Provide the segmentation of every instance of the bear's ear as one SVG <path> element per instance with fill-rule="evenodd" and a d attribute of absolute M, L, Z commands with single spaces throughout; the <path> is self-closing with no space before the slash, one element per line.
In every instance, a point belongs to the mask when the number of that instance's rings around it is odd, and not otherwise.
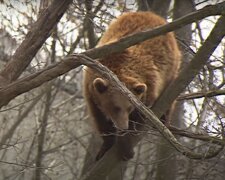
<path fill-rule="evenodd" d="M 93 85 L 96 90 L 100 93 L 104 93 L 108 88 L 108 84 L 107 81 L 103 80 L 105 79 L 100 78 L 96 78 L 93 82 Z"/>
<path fill-rule="evenodd" d="M 146 84 L 142 83 L 138 83 L 136 84 L 135 84 L 133 88 L 134 92 L 138 95 L 143 94 L 145 91 L 146 93 L 147 88 Z"/>

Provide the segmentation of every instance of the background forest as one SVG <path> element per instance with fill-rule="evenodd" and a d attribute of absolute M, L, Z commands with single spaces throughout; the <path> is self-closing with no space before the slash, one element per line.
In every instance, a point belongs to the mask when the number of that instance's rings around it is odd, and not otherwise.
<path fill-rule="evenodd" d="M 224 129 L 225 125 L 225 28 L 225 1 L 221 0 L 99 0 L 92 1 L 88 0 L 20 0 L 0 0 L 0 131 L 0 180 L 45 180 L 78 179 L 87 180 L 100 179 L 115 180 L 191 180 L 195 179 L 214 180 L 223 180 L 225 175 Z M 94 159 L 102 141 L 90 124 L 82 94 L 82 76 L 83 62 L 72 53 L 82 53 L 94 59 L 101 57 L 108 53 L 105 49 L 93 49 L 111 21 L 123 12 L 134 11 L 148 11 L 151 10 L 165 18 L 170 22 L 178 22 L 172 26 L 164 28 L 166 32 L 174 30 L 181 50 L 183 54 L 182 65 L 179 82 L 168 91 L 178 101 L 173 115 L 171 131 L 182 145 L 178 147 L 169 136 L 162 136 L 158 128 L 148 127 L 148 131 L 135 147 L 135 157 L 127 162 L 121 162 L 113 156 L 114 151 L 110 151 L 100 162 L 95 163 Z M 119 44 L 115 44 L 113 50 L 124 48 Z M 187 148 L 193 155 L 187 154 L 182 150 Z M 135 35 L 132 40 L 137 40 Z M 128 43 L 127 47 L 133 44 Z"/>

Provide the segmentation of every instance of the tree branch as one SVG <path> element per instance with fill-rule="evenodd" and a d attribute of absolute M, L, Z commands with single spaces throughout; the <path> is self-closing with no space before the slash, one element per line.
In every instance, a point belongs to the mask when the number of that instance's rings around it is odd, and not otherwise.
<path fill-rule="evenodd" d="M 170 126 L 169 129 L 172 133 L 183 137 L 187 137 L 193 139 L 199 140 L 212 143 L 213 144 L 219 145 L 221 146 L 225 146 L 225 141 L 223 139 L 216 137 L 210 136 L 206 134 L 197 133 L 193 133 L 186 130 L 180 129 L 173 126 Z"/>
<path fill-rule="evenodd" d="M 22 73 L 28 65 L 29 65 L 33 58 L 46 40 L 49 36 L 51 32 L 51 31 L 58 22 L 67 9 L 72 0 L 65 0 L 57 1 L 59 0 L 54 0 L 50 6 L 42 12 L 40 16 L 37 21 L 33 24 L 31 29 L 26 36 L 24 40 L 14 54 L 11 59 L 6 66 L 0 73 L 0 86 L 7 84 L 17 79 Z"/>
<path fill-rule="evenodd" d="M 7 140 L 8 140 L 13 136 L 15 131 L 23 121 L 28 115 L 34 107 L 40 100 L 43 95 L 43 93 L 39 95 L 38 95 L 27 108 L 23 113 L 22 111 L 22 113 L 14 123 L 5 134 L 3 134 L 1 139 L 0 142 L 0 149 L 2 149 L 5 144 L 6 146 Z"/>
<path fill-rule="evenodd" d="M 166 33 L 180 28 L 186 25 L 197 21 L 209 16 L 221 15 L 225 13 L 225 2 L 224 2 L 213 5 L 207 6 L 199 10 L 189 14 L 183 17 L 179 18 L 172 22 L 165 25 L 160 26 L 153 29 L 140 32 L 133 34 L 127 36 L 122 38 L 116 42 L 111 43 L 108 45 L 103 46 L 98 48 L 91 49 L 85 52 L 84 54 L 94 59 L 108 55 L 113 53 L 117 53 L 122 51 L 127 48 L 136 44 L 142 42 L 146 40 Z"/>
<path fill-rule="evenodd" d="M 187 94 L 180 95 L 180 96 L 176 99 L 180 101 L 181 100 L 187 100 L 200 98 L 207 97 L 212 97 L 221 95 L 225 95 L 225 89 L 219 89 L 217 90 L 210 90 L 206 92 L 199 92 Z"/>
<path fill-rule="evenodd" d="M 198 51 L 191 62 L 189 63 L 179 75 L 177 79 L 173 82 L 170 85 L 164 92 L 157 100 L 152 109 L 158 117 L 161 117 L 163 114 L 169 107 L 179 94 L 184 91 L 184 90 L 187 86 L 194 78 L 199 72 L 207 62 L 209 58 L 217 47 L 225 35 L 225 16 L 221 16 L 218 20 L 210 34 Z"/>

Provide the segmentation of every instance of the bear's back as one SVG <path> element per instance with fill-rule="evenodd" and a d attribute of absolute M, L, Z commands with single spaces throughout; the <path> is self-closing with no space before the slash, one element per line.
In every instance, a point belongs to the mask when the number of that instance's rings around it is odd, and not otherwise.
<path fill-rule="evenodd" d="M 127 77 L 134 77 L 142 82 L 147 84 L 149 88 L 154 83 L 157 88 L 157 96 L 161 93 L 165 86 L 175 78 L 179 68 L 180 64 L 180 59 L 181 55 L 175 38 L 174 33 L 170 32 L 156 37 L 137 44 L 127 49 L 122 53 L 110 55 L 107 57 L 100 60 L 102 64 L 106 66 L 116 74 L 122 82 Z M 100 40 L 97 46 L 100 46 L 116 41 L 125 36 L 138 32 L 155 28 L 162 25 L 166 24 L 166 20 L 159 16 L 151 12 L 129 12 L 123 14 L 113 21 L 109 26 L 109 27 Z"/>
<path fill-rule="evenodd" d="M 119 39 L 130 34 L 131 34 L 145 30 L 154 28 L 161 25 L 163 25 L 167 22 L 164 19 L 157 15 L 151 12 L 128 12 L 123 14 L 114 20 L 112 22 L 109 26 L 107 30 L 101 38 L 98 44 L 98 46 L 104 45 L 118 40 Z"/>

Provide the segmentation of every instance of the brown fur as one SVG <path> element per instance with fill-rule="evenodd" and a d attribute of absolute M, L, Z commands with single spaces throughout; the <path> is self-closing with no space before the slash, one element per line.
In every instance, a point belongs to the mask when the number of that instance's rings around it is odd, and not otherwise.
<path fill-rule="evenodd" d="M 118 54 L 114 54 L 99 60 L 102 64 L 106 66 L 117 75 L 120 80 L 147 106 L 151 106 L 170 82 L 175 79 L 180 65 L 180 53 L 173 32 L 168 33 L 143 42 L 129 48 Z M 138 125 L 134 123 L 141 123 L 143 122 L 141 117 L 128 100 L 115 89 L 109 82 L 105 80 L 97 73 L 89 68 L 85 68 L 84 85 L 84 94 L 90 113 L 90 114 L 94 121 L 100 134 L 109 135 L 107 136 L 103 136 L 103 145 L 96 159 L 100 159 L 104 154 L 115 142 L 115 137 L 113 133 L 117 133 L 117 128 L 122 129 L 127 129 L 129 124 L 129 129 L 137 129 Z M 125 13 L 117 19 L 112 22 L 98 44 L 100 46 L 116 41 L 120 38 L 136 32 L 154 28 L 165 24 L 167 22 L 164 19 L 150 12 L 131 12 L 129 13 Z M 118 138 L 121 154 L 124 159 L 129 159 L 134 155 L 130 145 L 128 136 L 123 136 Z"/>

